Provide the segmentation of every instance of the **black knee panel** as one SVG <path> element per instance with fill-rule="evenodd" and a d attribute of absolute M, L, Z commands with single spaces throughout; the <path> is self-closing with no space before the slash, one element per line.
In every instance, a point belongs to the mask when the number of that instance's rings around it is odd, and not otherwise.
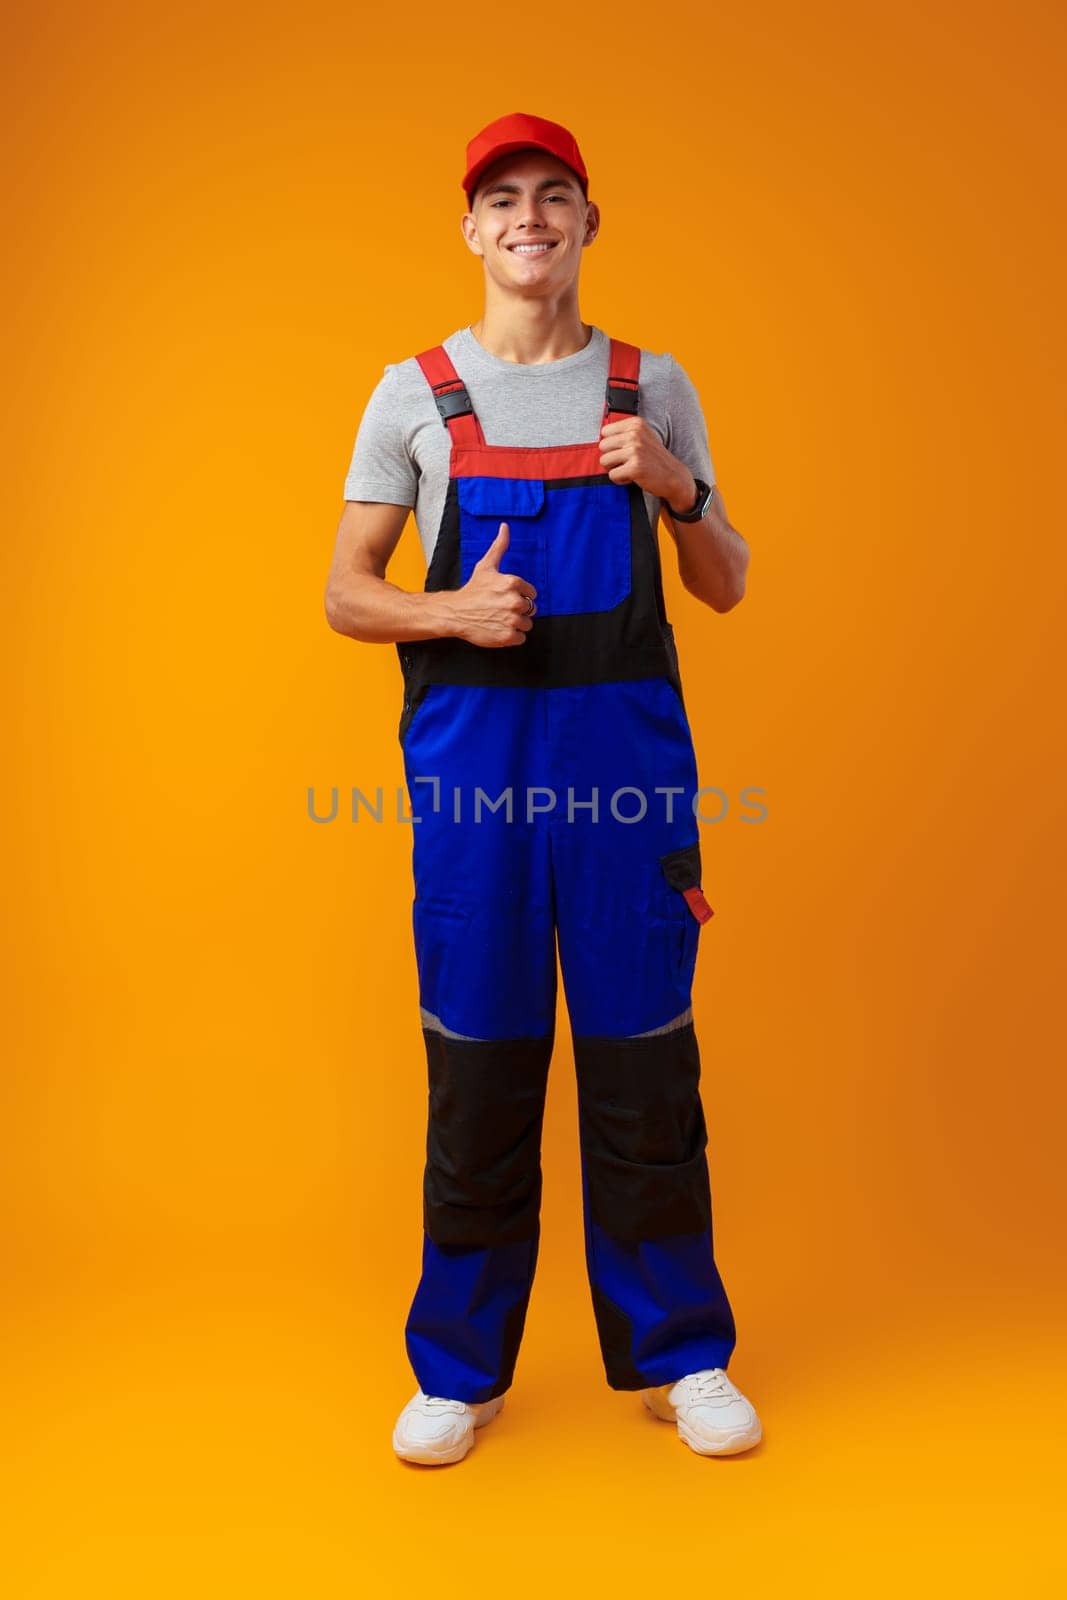
<path fill-rule="evenodd" d="M 429 1079 L 429 1099 L 424 1187 L 424 1227 L 437 1246 L 481 1247 L 525 1240 L 537 1236 L 542 1184 L 540 1157 L 546 1086 L 553 1038 L 481 1041 L 456 1040 L 424 1027 Z"/>
<path fill-rule="evenodd" d="M 699 1231 L 711 1226 L 711 1199 L 706 1157 L 707 1131 L 699 1090 L 700 1059 L 692 1022 L 665 1034 L 631 1039 L 575 1037 L 581 1141 L 591 1217 L 605 1232 L 621 1240 L 640 1241 Z"/>

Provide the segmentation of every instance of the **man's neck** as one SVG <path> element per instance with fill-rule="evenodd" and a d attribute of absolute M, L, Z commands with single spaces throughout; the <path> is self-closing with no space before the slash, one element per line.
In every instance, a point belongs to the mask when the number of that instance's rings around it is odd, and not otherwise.
<path fill-rule="evenodd" d="M 579 352 L 587 346 L 593 334 L 593 327 L 582 322 L 577 306 L 560 308 L 531 304 L 521 304 L 496 307 L 486 306 L 482 316 L 470 329 L 473 336 L 488 353 L 500 359 L 526 365 L 535 365 L 560 359 Z"/>

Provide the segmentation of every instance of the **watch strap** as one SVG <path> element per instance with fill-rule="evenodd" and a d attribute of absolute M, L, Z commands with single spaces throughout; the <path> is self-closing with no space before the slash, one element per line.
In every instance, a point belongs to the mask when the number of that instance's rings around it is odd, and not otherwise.
<path fill-rule="evenodd" d="M 678 512 L 668 503 L 668 509 L 671 515 L 675 520 L 683 522 L 695 522 L 703 519 L 707 512 L 713 493 L 713 487 L 694 475 L 694 480 L 696 484 L 696 496 L 693 506 L 684 512 Z"/>

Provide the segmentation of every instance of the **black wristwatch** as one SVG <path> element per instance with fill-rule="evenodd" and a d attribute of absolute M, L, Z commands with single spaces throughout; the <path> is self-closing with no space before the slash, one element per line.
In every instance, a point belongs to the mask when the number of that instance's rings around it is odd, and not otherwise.
<path fill-rule="evenodd" d="M 677 521 L 686 523 L 700 521 L 706 515 L 711 503 L 714 491 L 712 487 L 699 478 L 695 478 L 697 492 L 695 504 L 690 510 L 683 512 L 676 511 L 667 501 L 667 508 L 672 518 Z"/>

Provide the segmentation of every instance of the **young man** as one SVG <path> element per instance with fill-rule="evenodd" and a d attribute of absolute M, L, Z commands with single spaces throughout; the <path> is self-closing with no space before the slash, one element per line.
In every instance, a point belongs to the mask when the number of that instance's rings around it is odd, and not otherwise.
<path fill-rule="evenodd" d="M 690 1000 L 700 926 L 713 914 L 702 893 L 696 767 L 671 627 L 665 615 L 655 524 L 663 510 L 686 589 L 720 613 L 742 598 L 749 553 L 717 493 L 699 398 L 675 360 L 608 337 L 578 315 L 578 270 L 601 222 L 576 140 L 561 125 L 519 112 L 492 121 L 466 147 L 464 240 L 484 264 L 484 314 L 433 349 L 386 367 L 359 426 L 325 602 L 330 626 L 358 640 L 396 643 L 405 687 L 399 733 L 413 818 L 414 934 L 429 1088 L 422 1269 L 404 1332 L 418 1389 L 397 1420 L 392 1446 L 402 1459 L 436 1465 L 461 1460 L 500 1407 L 512 1380 L 538 1254 L 541 1130 L 555 1022 L 557 939 L 575 1053 L 587 1269 L 609 1386 L 638 1392 L 698 1454 L 734 1454 L 758 1443 L 761 1424 L 725 1371 L 736 1341 L 733 1316 L 714 1258 L 699 1057 Z M 429 566 L 423 592 L 407 593 L 385 579 L 387 565 L 412 507 Z"/>

